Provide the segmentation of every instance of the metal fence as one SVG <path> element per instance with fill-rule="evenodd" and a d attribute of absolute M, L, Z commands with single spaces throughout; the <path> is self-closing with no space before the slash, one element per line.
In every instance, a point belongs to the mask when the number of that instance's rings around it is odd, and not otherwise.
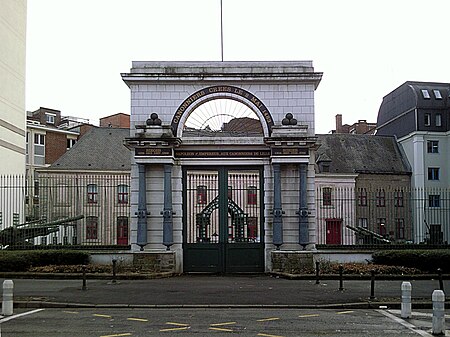
<path fill-rule="evenodd" d="M 130 218 L 130 178 L 129 174 L 106 175 L 102 174 L 41 174 L 33 180 L 20 176 L 0 176 L 0 243 L 2 248 L 12 249 L 62 247 L 87 247 L 92 248 L 125 246 L 129 246 Z"/>
<path fill-rule="evenodd" d="M 0 244 L 2 249 L 45 248 L 71 246 L 93 248 L 130 246 L 130 175 L 125 173 L 121 174 L 41 174 L 32 181 L 21 176 L 0 176 Z M 326 187 L 317 187 L 316 195 L 317 244 L 330 247 L 334 246 L 403 245 L 447 245 L 450 241 L 450 189 L 365 189 Z"/>
<path fill-rule="evenodd" d="M 381 189 L 370 190 L 366 189 L 321 187 L 316 189 L 316 213 L 318 245 L 376 245 L 411 244 L 448 245 L 450 238 L 450 189 L 429 188 L 409 189 Z"/>

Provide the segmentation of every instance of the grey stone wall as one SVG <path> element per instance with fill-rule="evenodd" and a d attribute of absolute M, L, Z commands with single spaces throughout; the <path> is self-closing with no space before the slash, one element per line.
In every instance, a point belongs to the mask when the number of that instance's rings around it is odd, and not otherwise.
<path fill-rule="evenodd" d="M 133 266 L 139 269 L 143 272 L 161 273 L 168 272 L 175 272 L 175 252 L 136 252 L 133 256 Z"/>
<path fill-rule="evenodd" d="M 273 251 L 271 255 L 272 259 L 272 272 L 284 273 L 297 274 L 303 273 L 307 269 L 314 269 L 314 255 L 312 252 L 302 251 Z"/>

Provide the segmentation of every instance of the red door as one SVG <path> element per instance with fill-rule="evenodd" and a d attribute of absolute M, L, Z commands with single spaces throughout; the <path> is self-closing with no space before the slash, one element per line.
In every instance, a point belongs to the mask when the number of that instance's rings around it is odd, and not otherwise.
<path fill-rule="evenodd" d="M 117 218 L 117 244 L 120 245 L 127 245 L 129 244 L 128 239 L 128 232 L 129 228 L 128 223 L 128 217 L 122 216 L 121 216 Z"/>
<path fill-rule="evenodd" d="M 342 223 L 342 219 L 326 219 L 326 244 L 341 244 L 341 237 Z"/>

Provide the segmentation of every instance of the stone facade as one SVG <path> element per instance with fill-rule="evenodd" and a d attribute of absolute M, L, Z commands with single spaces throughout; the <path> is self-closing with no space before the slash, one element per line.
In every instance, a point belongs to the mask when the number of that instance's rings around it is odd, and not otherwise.
<path fill-rule="evenodd" d="M 272 272 L 277 273 L 299 274 L 303 274 L 307 271 L 313 270 L 314 266 L 314 254 L 311 252 L 285 251 L 273 251 L 272 254 Z"/>
<path fill-rule="evenodd" d="M 25 139 L 26 135 L 25 110 L 25 84 L 26 62 L 26 36 L 27 0 L 2 0 L 0 3 L 0 44 L 2 47 L 0 50 L 0 76 L 1 80 L 0 89 L 0 158 L 2 158 L 2 164 L 0 167 L 0 175 L 25 175 Z"/>
<path fill-rule="evenodd" d="M 141 252 L 133 254 L 133 267 L 138 268 L 141 272 L 156 273 L 162 273 L 175 272 L 175 254 L 172 252 L 146 253 Z"/>
<path fill-rule="evenodd" d="M 131 137 L 127 141 L 128 145 L 135 153 L 132 164 L 131 200 L 133 213 L 139 214 L 132 224 L 131 241 L 133 249 L 156 250 L 170 249 L 176 253 L 176 271 L 183 271 L 183 167 L 261 167 L 263 172 L 263 220 L 265 270 L 271 270 L 270 253 L 277 247 L 281 249 L 313 249 L 315 242 L 314 195 L 314 92 L 321 78 L 321 73 L 316 73 L 310 61 L 299 62 L 134 62 L 131 71 L 121 75 L 131 91 Z M 228 99 L 241 102 L 254 112 L 261 124 L 263 135 L 250 137 L 188 137 L 185 133 L 185 124 L 192 111 L 203 104 L 216 99 Z M 274 224 L 275 198 L 274 184 L 281 185 L 281 204 L 278 214 L 282 214 L 282 223 Z M 272 153 L 266 156 L 246 157 L 242 155 L 220 156 L 220 150 L 230 154 L 257 151 Z M 170 210 L 167 204 L 167 166 L 171 167 Z M 177 151 L 197 153 L 194 157 L 177 157 Z M 274 178 L 273 164 L 281 167 L 279 181 Z M 303 219 L 303 235 L 299 231 L 299 215 L 301 206 Z M 170 222 L 166 223 L 162 215 L 164 209 L 168 209 Z M 283 121 L 288 117 L 296 121 L 288 126 Z M 146 187 L 145 195 L 139 188 L 143 180 Z M 205 157 L 197 154 L 219 153 Z M 304 164 L 304 173 L 298 168 Z M 166 235 L 172 240 L 167 244 Z M 165 228 L 168 223 L 169 233 Z"/>

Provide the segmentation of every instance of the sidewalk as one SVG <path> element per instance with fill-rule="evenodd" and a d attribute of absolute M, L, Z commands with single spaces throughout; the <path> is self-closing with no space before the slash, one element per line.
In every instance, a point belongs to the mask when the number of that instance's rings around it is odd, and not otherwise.
<path fill-rule="evenodd" d="M 317 284 L 312 280 L 286 279 L 267 275 L 237 276 L 191 275 L 182 275 L 166 278 L 139 280 L 118 280 L 114 283 L 106 279 L 87 279 L 87 290 L 82 290 L 82 280 L 30 279 L 12 279 L 14 283 L 14 302 L 16 307 L 59 307 L 84 306 L 89 307 L 98 306 L 121 307 L 276 307 L 285 308 L 377 308 L 385 306 L 389 308 L 399 308 L 401 295 L 401 280 L 376 280 L 374 289 L 375 299 L 369 299 L 371 292 L 371 280 L 344 280 L 344 290 L 339 291 L 339 280 L 324 280 Z M 440 287 L 437 280 L 411 280 L 413 307 L 431 308 L 431 293 Z M 444 288 L 450 292 L 450 280 L 444 280 Z M 450 298 L 447 294 L 447 306 Z"/>

